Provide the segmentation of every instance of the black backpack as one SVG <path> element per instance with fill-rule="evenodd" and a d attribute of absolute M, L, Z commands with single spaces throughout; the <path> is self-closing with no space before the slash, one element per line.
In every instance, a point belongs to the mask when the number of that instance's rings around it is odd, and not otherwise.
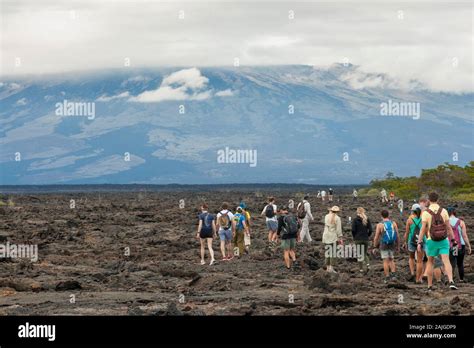
<path fill-rule="evenodd" d="M 304 204 L 304 201 L 302 201 L 298 207 L 297 214 L 298 218 L 303 219 L 305 218 L 307 213 L 306 212 Z"/>
<path fill-rule="evenodd" d="M 421 226 L 420 225 L 415 223 L 414 219 L 412 217 L 412 221 L 415 226 L 414 231 L 414 232 L 410 241 L 411 244 L 415 246 L 417 245 L 420 232 L 421 228 Z M 421 223 L 421 218 L 420 221 Z"/>
<path fill-rule="evenodd" d="M 273 209 L 273 204 L 268 204 L 265 211 L 265 216 L 268 218 L 273 218 L 275 216 L 274 207 Z"/>
<path fill-rule="evenodd" d="M 298 225 L 297 220 L 295 216 L 291 214 L 289 214 L 283 218 L 283 225 L 282 232 L 283 230 L 282 236 L 295 235 L 298 231 Z"/>

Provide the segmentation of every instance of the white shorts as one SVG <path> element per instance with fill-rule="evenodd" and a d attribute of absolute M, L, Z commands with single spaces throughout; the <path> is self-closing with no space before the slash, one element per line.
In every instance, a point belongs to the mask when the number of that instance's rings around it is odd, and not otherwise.
<path fill-rule="evenodd" d="M 246 246 L 250 246 L 251 244 L 251 242 L 250 235 L 244 234 L 244 245 Z"/>

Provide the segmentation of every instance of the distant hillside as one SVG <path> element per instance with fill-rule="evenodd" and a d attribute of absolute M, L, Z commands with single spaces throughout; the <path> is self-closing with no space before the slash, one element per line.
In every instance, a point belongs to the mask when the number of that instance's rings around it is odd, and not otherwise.
<path fill-rule="evenodd" d="M 371 188 L 361 190 L 361 195 L 378 195 L 381 189 L 384 188 L 388 191 L 392 191 L 399 197 L 406 199 L 413 199 L 431 191 L 436 191 L 444 197 L 460 201 L 474 201 L 474 160 L 464 167 L 447 163 L 432 169 L 423 169 L 421 173 L 420 177 L 397 177 L 390 171 L 384 179 L 371 180 Z"/>

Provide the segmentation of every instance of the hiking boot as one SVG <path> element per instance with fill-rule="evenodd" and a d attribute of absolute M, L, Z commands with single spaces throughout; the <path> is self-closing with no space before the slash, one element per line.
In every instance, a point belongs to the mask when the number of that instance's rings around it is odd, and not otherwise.
<path fill-rule="evenodd" d="M 449 288 L 452 290 L 458 290 L 458 289 L 455 284 L 454 281 L 451 281 L 449 284 Z"/>

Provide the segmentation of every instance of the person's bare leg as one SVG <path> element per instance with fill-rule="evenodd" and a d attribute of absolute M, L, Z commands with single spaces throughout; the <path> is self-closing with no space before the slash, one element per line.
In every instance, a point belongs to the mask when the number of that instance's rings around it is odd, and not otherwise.
<path fill-rule="evenodd" d="M 287 268 L 290 268 L 290 261 L 289 254 L 289 250 L 285 250 L 284 253 L 284 258 L 285 264 Z"/>
<path fill-rule="evenodd" d="M 295 250 L 290 250 L 290 251 L 289 253 L 291 258 L 293 262 L 296 262 L 296 259 Z"/>
<path fill-rule="evenodd" d="M 415 253 L 411 253 L 410 251 L 409 258 L 409 265 L 410 273 L 412 276 L 415 275 Z"/>
<path fill-rule="evenodd" d="M 395 260 L 391 258 L 390 260 L 390 264 L 389 262 L 391 272 L 394 273 L 396 272 L 396 266 L 394 261 Z"/>
<path fill-rule="evenodd" d="M 211 261 L 215 260 L 214 255 L 214 253 L 212 243 L 213 242 L 212 238 L 207 238 L 207 242 L 209 253 L 211 257 Z"/>
<path fill-rule="evenodd" d="M 423 252 L 417 252 L 416 270 L 416 281 L 419 282 L 420 282 L 422 277 L 423 271 Z"/>
<path fill-rule="evenodd" d="M 388 259 L 384 259 L 383 262 L 384 273 L 387 278 L 389 275 L 389 259 L 387 258 Z"/>
<path fill-rule="evenodd" d="M 452 267 L 449 259 L 449 255 L 445 254 L 441 255 L 440 255 L 443 262 L 444 268 L 444 274 L 446 274 L 448 278 L 449 282 L 453 281 L 453 276 Z"/>
<path fill-rule="evenodd" d="M 201 262 L 204 262 L 205 256 L 205 241 L 204 239 L 200 239 L 200 243 L 201 247 L 200 249 L 201 255 Z"/>
<path fill-rule="evenodd" d="M 428 259 L 426 267 L 425 273 L 428 279 L 428 287 L 431 287 L 433 282 L 433 266 L 434 258 L 429 256 L 428 255 Z"/>
<path fill-rule="evenodd" d="M 233 257 L 232 243 L 230 242 L 231 241 L 227 242 L 227 249 L 228 257 Z"/>
<path fill-rule="evenodd" d="M 226 242 L 221 240 L 220 243 L 220 247 L 222 255 L 223 260 L 225 257 L 226 259 L 225 243 Z"/>
<path fill-rule="evenodd" d="M 271 242 L 272 240 L 273 234 L 271 230 L 270 230 L 268 234 L 268 241 Z"/>

